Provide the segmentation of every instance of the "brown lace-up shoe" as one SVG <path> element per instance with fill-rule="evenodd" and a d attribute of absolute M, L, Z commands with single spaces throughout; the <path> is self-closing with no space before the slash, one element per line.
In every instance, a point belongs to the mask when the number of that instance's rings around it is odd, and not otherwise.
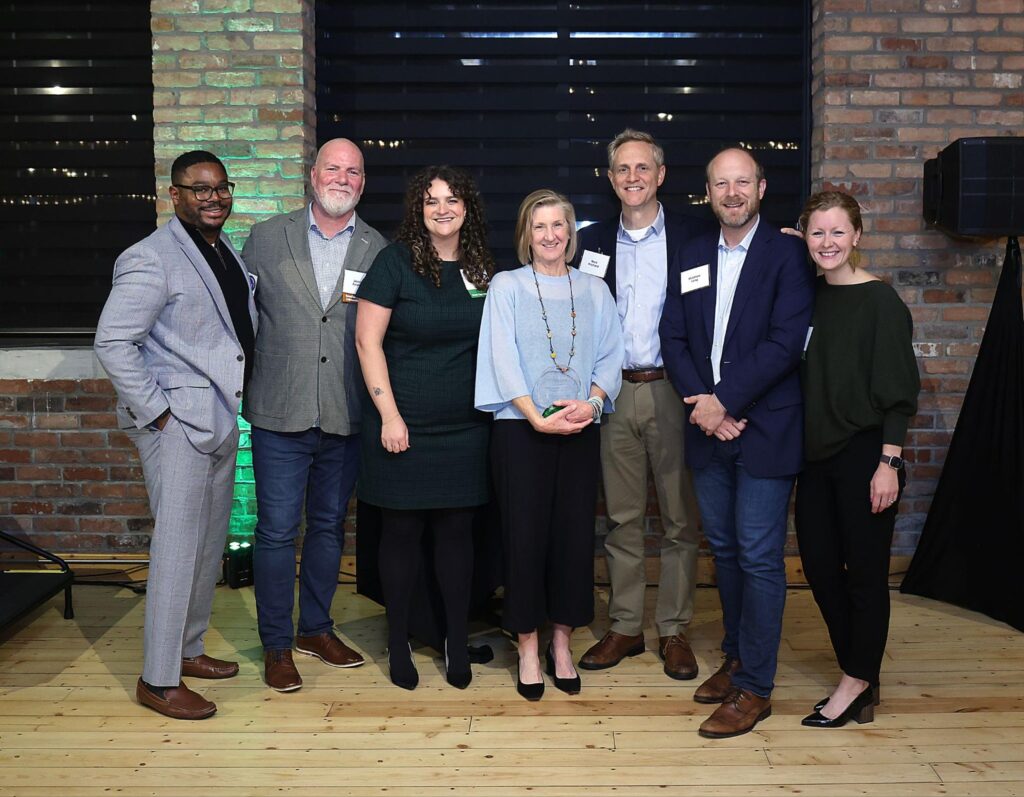
<path fill-rule="evenodd" d="M 344 668 L 358 667 L 366 662 L 363 656 L 345 645 L 331 630 L 318 635 L 310 636 L 296 636 L 295 645 L 296 651 L 301 653 L 319 658 L 325 663 L 333 667 Z"/>
<path fill-rule="evenodd" d="M 587 670 L 599 670 L 613 667 L 620 663 L 624 657 L 640 655 L 645 651 L 644 638 L 643 634 L 635 635 L 623 635 L 609 630 L 601 640 L 591 647 L 581 658 L 578 666 Z"/>
<path fill-rule="evenodd" d="M 235 662 L 220 660 L 204 654 L 196 657 L 182 659 L 182 668 L 181 673 L 183 677 L 190 677 L 208 679 L 224 679 L 236 676 L 239 671 L 239 665 Z"/>
<path fill-rule="evenodd" d="M 698 675 L 698 665 L 688 640 L 683 633 L 680 632 L 674 635 L 659 638 L 659 653 L 664 663 L 664 672 L 671 678 L 678 680 L 692 680 Z"/>
<path fill-rule="evenodd" d="M 302 679 L 294 664 L 291 649 L 286 649 L 265 651 L 265 681 L 270 688 L 280 692 L 287 692 L 299 689 L 302 685 Z"/>
<path fill-rule="evenodd" d="M 177 687 L 154 688 L 139 678 L 137 683 L 136 696 L 139 704 L 150 708 L 165 716 L 176 719 L 195 720 L 207 718 L 216 712 L 216 705 L 179 682 Z"/>
<path fill-rule="evenodd" d="M 721 703 L 732 689 L 731 676 L 741 668 L 741 663 L 739 659 L 733 659 L 726 657 L 718 670 L 696 689 L 694 696 L 694 700 L 699 703 L 709 704 L 714 703 Z"/>
<path fill-rule="evenodd" d="M 734 688 L 723 702 L 699 728 L 699 736 L 715 739 L 728 738 L 744 734 L 750 731 L 761 721 L 771 715 L 771 703 L 769 697 L 761 697 L 747 690 Z"/>

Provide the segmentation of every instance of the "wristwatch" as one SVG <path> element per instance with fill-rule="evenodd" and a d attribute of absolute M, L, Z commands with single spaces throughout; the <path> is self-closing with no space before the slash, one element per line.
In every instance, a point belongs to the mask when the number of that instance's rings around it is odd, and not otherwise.
<path fill-rule="evenodd" d="M 880 462 L 888 465 L 895 470 L 900 470 L 904 468 L 905 464 L 905 460 L 898 456 L 881 455 Z"/>

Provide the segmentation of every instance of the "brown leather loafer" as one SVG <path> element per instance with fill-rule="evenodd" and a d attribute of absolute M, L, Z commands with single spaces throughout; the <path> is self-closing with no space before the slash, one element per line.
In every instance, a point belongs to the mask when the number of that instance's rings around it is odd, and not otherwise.
<path fill-rule="evenodd" d="M 699 703 L 709 704 L 722 702 L 732 689 L 731 676 L 741 668 L 741 663 L 739 659 L 733 659 L 726 657 L 718 670 L 696 689 L 694 696 L 694 700 Z"/>
<path fill-rule="evenodd" d="M 744 734 L 751 731 L 757 723 L 771 715 L 771 703 L 769 697 L 761 697 L 747 690 L 735 688 L 707 720 L 702 723 L 699 729 L 699 736 L 715 739 L 728 738 Z"/>
<path fill-rule="evenodd" d="M 331 630 L 315 636 L 296 636 L 295 651 L 319 658 L 325 663 L 333 667 L 344 668 L 356 667 L 365 663 L 364 657 L 343 643 Z"/>
<path fill-rule="evenodd" d="M 161 714 L 174 719 L 195 720 L 207 718 L 216 712 L 216 704 L 207 700 L 180 682 L 177 687 L 164 687 L 162 696 L 140 678 L 137 683 L 136 695 L 138 703 L 154 710 Z"/>
<path fill-rule="evenodd" d="M 645 652 L 644 638 L 643 634 L 635 635 L 623 635 L 609 630 L 601 640 L 591 647 L 581 658 L 578 666 L 587 670 L 599 670 L 613 667 L 620 663 L 623 658 L 639 655 Z"/>
<path fill-rule="evenodd" d="M 287 649 L 265 651 L 265 681 L 270 688 L 280 692 L 287 692 L 299 689 L 302 685 L 302 679 L 294 664 L 291 650 Z"/>
<path fill-rule="evenodd" d="M 698 675 L 698 665 L 688 640 L 683 633 L 680 632 L 674 635 L 659 638 L 659 653 L 664 663 L 664 672 L 671 678 L 678 680 L 692 680 Z"/>
<path fill-rule="evenodd" d="M 239 665 L 235 662 L 220 660 L 204 654 L 196 657 L 182 659 L 182 676 L 206 679 L 224 679 L 236 676 L 239 671 Z"/>

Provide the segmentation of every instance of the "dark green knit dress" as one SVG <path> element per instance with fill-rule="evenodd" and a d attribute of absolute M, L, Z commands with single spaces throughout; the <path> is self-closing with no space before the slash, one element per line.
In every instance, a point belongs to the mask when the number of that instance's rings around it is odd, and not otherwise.
<path fill-rule="evenodd" d="M 490 416 L 474 409 L 475 368 L 478 337 L 484 299 L 471 297 L 462 279 L 457 262 L 443 262 L 440 288 L 413 271 L 409 250 L 402 244 L 392 244 L 378 255 L 359 288 L 358 297 L 393 310 L 383 344 L 393 395 L 409 431 L 410 449 L 396 454 L 387 452 L 380 443 L 381 418 L 368 392 L 364 392 L 361 434 L 362 458 L 357 493 L 361 501 L 392 509 L 423 509 L 477 506 L 488 502 L 488 452 Z"/>

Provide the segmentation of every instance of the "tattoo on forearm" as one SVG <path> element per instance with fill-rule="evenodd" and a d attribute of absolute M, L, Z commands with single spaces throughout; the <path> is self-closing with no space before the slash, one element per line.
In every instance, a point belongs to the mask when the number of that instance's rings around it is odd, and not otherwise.
<path fill-rule="evenodd" d="M 375 396 L 379 396 L 383 394 L 383 390 L 379 387 L 374 387 L 373 389 L 373 393 Z"/>

